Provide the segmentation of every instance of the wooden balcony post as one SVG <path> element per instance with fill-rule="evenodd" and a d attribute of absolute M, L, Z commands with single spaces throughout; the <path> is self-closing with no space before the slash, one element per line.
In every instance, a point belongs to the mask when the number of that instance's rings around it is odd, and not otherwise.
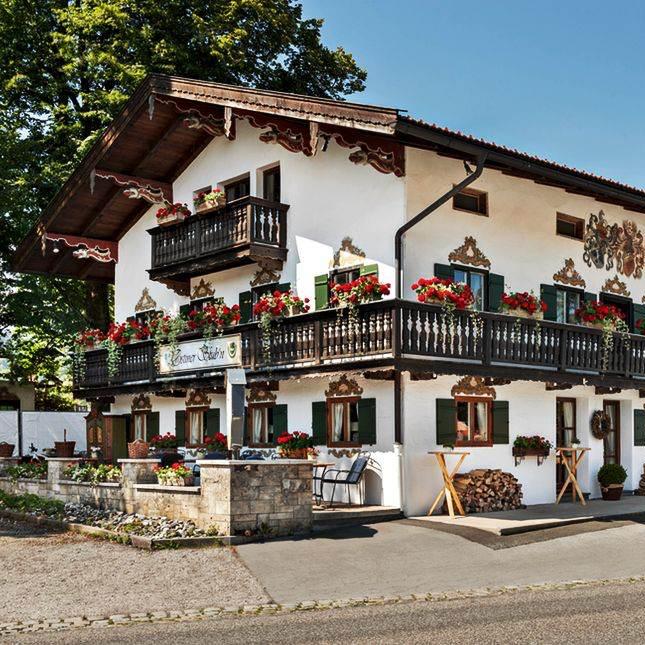
<path fill-rule="evenodd" d="M 568 332 L 565 328 L 561 330 L 558 330 L 560 343 L 559 350 L 558 371 L 565 371 L 567 364 L 568 337 Z"/>
<path fill-rule="evenodd" d="M 317 365 L 321 364 L 322 360 L 322 346 L 323 340 L 321 319 L 316 319 L 314 322 L 314 363 Z"/>
<path fill-rule="evenodd" d="M 390 345 L 392 350 L 392 354 L 395 359 L 400 357 L 401 353 L 400 321 L 401 306 L 399 302 L 395 301 L 391 310 L 391 336 Z"/>
<path fill-rule="evenodd" d="M 492 322 L 490 318 L 484 317 L 483 320 L 483 355 L 482 359 L 483 365 L 490 365 L 491 361 L 492 353 L 492 333 L 491 326 Z"/>
<path fill-rule="evenodd" d="M 248 240 L 249 244 L 255 242 L 254 217 L 254 211 L 253 204 L 249 203 L 246 207 L 246 233 L 245 240 Z"/>
<path fill-rule="evenodd" d="M 279 237 L 278 239 L 280 248 L 286 248 L 287 239 L 287 226 L 286 222 L 287 214 L 287 208 L 279 208 Z"/>
<path fill-rule="evenodd" d="M 156 348 L 154 343 L 150 343 L 148 347 L 147 357 L 148 361 L 148 367 L 149 381 L 153 383 L 156 379 L 156 366 L 155 362 L 156 352 Z"/>

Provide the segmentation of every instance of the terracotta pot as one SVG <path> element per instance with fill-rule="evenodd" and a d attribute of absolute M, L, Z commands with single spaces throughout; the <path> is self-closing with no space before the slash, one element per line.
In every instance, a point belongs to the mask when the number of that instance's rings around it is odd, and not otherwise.
<path fill-rule="evenodd" d="M 614 484 L 607 487 L 601 487 L 602 500 L 615 501 L 620 500 L 622 495 L 623 489 L 623 485 L 618 485 Z"/>
<path fill-rule="evenodd" d="M 593 323 L 587 322 L 582 322 L 583 326 L 590 328 L 598 329 L 602 331 L 602 330 L 606 329 L 602 322 L 597 322 Z M 615 325 L 610 325 L 609 328 L 612 331 L 616 331 L 616 329 Z"/>
<path fill-rule="evenodd" d="M 128 443 L 128 454 L 129 458 L 134 459 L 144 459 L 148 457 L 149 451 L 149 443 L 140 440 L 136 440 L 136 441 Z"/>
<path fill-rule="evenodd" d="M 300 448 L 302 449 L 287 450 L 280 453 L 281 458 L 292 459 L 308 459 L 308 453 L 306 448 Z"/>
<path fill-rule="evenodd" d="M 61 442 L 54 442 L 55 448 L 56 457 L 65 458 L 69 458 L 73 457 L 74 453 L 75 445 L 75 441 L 65 441 Z"/>
<path fill-rule="evenodd" d="M 0 457 L 7 458 L 12 456 L 15 448 L 15 444 L 4 443 L 0 443 Z"/>
<path fill-rule="evenodd" d="M 543 319 L 543 312 L 537 311 L 533 314 L 531 314 L 525 310 L 520 308 L 510 309 L 505 312 L 507 314 L 515 317 L 526 318 L 541 320 Z"/>
<path fill-rule="evenodd" d="M 167 226 L 182 222 L 189 216 L 184 213 L 174 213 L 162 218 L 157 218 L 157 224 L 160 226 Z"/>

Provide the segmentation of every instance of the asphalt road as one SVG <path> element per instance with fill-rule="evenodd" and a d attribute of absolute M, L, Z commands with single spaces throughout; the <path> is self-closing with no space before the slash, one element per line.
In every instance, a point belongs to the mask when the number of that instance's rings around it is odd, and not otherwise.
<path fill-rule="evenodd" d="M 114 627 L 72 630 L 64 632 L 11 637 L 14 643 L 59 643 L 79 645 L 96 645 L 108 643 L 141 643 L 154 641 L 155 645 L 209 643 L 243 644 L 254 643 L 434 643 L 478 643 L 584 643 L 590 645 L 597 643 L 642 643 L 645 630 L 645 582 L 632 583 L 605 583 L 563 590 L 539 591 L 519 591 L 505 595 L 437 602 L 416 602 L 407 604 L 357 607 L 325 611 L 295 612 L 270 616 L 241 617 L 194 622 L 145 624 L 129 627 Z"/>

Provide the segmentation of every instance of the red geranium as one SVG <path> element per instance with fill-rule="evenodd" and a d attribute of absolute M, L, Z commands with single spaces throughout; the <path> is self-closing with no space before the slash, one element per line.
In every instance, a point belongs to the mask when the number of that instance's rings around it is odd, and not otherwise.
<path fill-rule="evenodd" d="M 330 285 L 331 294 L 330 299 L 330 304 L 334 306 L 345 305 L 355 305 L 377 299 L 383 296 L 390 294 L 390 284 L 379 282 L 378 277 L 372 273 L 372 275 L 362 276 L 357 279 L 347 283 L 341 284 L 332 282 Z"/>
<path fill-rule="evenodd" d="M 260 298 L 254 306 L 253 311 L 254 316 L 267 317 L 279 317 L 288 314 L 292 315 L 302 313 L 306 313 L 310 310 L 308 298 L 302 299 L 294 294 L 291 290 L 283 292 L 277 290 L 272 294 L 266 294 Z"/>
<path fill-rule="evenodd" d="M 500 311 L 507 312 L 520 309 L 532 315 L 543 313 L 547 311 L 547 305 L 544 301 L 539 299 L 531 292 L 511 292 L 502 294 L 502 299 L 500 307 Z"/>
<path fill-rule="evenodd" d="M 419 302 L 432 302 L 444 305 L 458 309 L 464 309 L 470 306 L 474 301 L 474 296 L 468 284 L 456 282 L 451 279 L 445 279 L 434 277 L 429 279 L 425 278 L 419 278 L 411 287 L 417 294 L 417 298 Z"/>
<path fill-rule="evenodd" d="M 578 321 L 584 323 L 595 324 L 599 323 L 609 327 L 617 325 L 621 323 L 624 325 L 625 314 L 613 305 L 608 305 L 599 301 L 589 301 L 584 303 L 581 307 L 576 310 L 575 315 Z"/>
<path fill-rule="evenodd" d="M 219 432 L 212 436 L 207 436 L 204 441 L 205 447 L 211 452 L 227 452 L 228 446 L 227 437 L 223 434 Z"/>
<path fill-rule="evenodd" d="M 191 213 L 186 204 L 175 203 L 166 207 L 162 207 L 157 210 L 156 216 L 157 220 L 162 220 L 175 215 L 182 215 L 186 217 L 190 217 Z"/>

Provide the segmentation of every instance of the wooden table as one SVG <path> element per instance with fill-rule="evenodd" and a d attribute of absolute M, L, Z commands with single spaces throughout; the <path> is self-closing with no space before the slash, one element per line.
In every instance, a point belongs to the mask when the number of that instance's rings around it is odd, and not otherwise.
<path fill-rule="evenodd" d="M 586 452 L 591 449 L 587 447 L 574 446 L 572 447 L 556 447 L 556 458 L 560 460 L 564 465 L 568 475 L 556 499 L 556 503 L 560 502 L 568 485 L 571 483 L 572 489 L 572 501 L 576 502 L 576 495 L 579 496 L 580 502 L 583 506 L 587 504 L 578 483 L 576 475 L 578 467 Z"/>
<path fill-rule="evenodd" d="M 315 478 L 314 482 L 313 491 L 314 501 L 319 500 L 319 505 L 323 506 L 322 505 L 324 501 L 323 498 L 323 481 L 327 468 L 332 467 L 338 465 L 334 462 L 326 462 L 316 461 L 312 464 L 314 469 L 323 468 L 323 470 L 320 476 L 320 491 L 318 495 L 315 491 Z"/>
<path fill-rule="evenodd" d="M 465 517 L 465 513 L 458 495 L 453 484 L 454 477 L 463 462 L 470 452 L 459 452 L 451 450 L 428 451 L 436 458 L 443 477 L 444 486 L 435 499 L 427 514 L 431 516 L 445 494 L 450 517 L 454 519 L 455 515 L 453 505 L 453 501 L 459 514 Z M 453 469 L 449 472 L 447 467 L 446 460 L 447 455 L 460 456 Z"/>

